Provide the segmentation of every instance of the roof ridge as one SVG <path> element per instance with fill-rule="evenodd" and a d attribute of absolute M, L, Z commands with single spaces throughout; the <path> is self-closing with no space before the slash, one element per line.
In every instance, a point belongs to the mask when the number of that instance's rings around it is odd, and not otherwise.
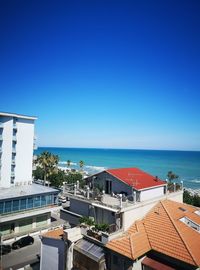
<path fill-rule="evenodd" d="M 145 218 L 146 218 L 145 216 L 142 220 L 143 228 L 144 226 L 145 233 L 147 237 L 148 242 L 151 250 L 152 250 L 152 246 L 150 240 L 149 241 L 149 236 L 146 229 L 145 222 Z"/>
<path fill-rule="evenodd" d="M 160 202 L 167 214 L 174 227 L 181 239 L 187 250 L 191 256 L 194 262 L 198 267 L 199 265 L 197 261 L 196 263 L 196 260 L 194 256 L 190 250 L 189 249 L 189 248 L 185 242 L 183 237 L 182 235 L 177 228 L 170 214 L 167 209 L 164 205 L 162 201 L 160 201 Z"/>

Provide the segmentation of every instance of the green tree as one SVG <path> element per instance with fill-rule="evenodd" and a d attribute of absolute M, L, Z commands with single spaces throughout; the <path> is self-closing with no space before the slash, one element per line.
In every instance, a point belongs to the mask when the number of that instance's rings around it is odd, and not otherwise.
<path fill-rule="evenodd" d="M 59 169 L 58 170 L 58 171 L 54 173 L 53 173 L 49 176 L 49 180 L 52 186 L 57 187 L 57 188 L 61 187 L 66 180 L 66 176 L 64 172 L 65 171 L 63 171 Z"/>
<path fill-rule="evenodd" d="M 71 165 L 71 161 L 69 160 L 67 160 L 67 166 L 69 169 Z"/>
<path fill-rule="evenodd" d="M 81 187 L 84 183 L 84 181 L 82 177 L 82 174 L 81 174 L 77 172 L 73 173 L 71 171 L 67 176 L 66 174 L 65 180 L 67 183 L 68 184 L 76 184 L 77 182 L 78 180 L 79 182 Z"/>
<path fill-rule="evenodd" d="M 39 155 L 35 161 L 36 166 L 39 167 L 43 170 L 44 174 L 44 186 L 46 182 L 46 181 L 51 174 L 56 173 L 58 168 L 57 167 L 59 160 L 58 156 L 56 155 L 54 155 L 49 152 L 45 151 Z"/>
<path fill-rule="evenodd" d="M 169 171 L 167 175 L 167 177 L 170 183 L 174 180 L 179 178 L 180 177 L 171 171 Z"/>
<path fill-rule="evenodd" d="M 34 179 L 44 179 L 44 170 L 40 167 L 36 167 L 35 171 L 34 169 L 33 171 L 33 175 Z"/>
<path fill-rule="evenodd" d="M 82 160 L 80 161 L 79 162 L 79 166 L 82 171 L 84 165 L 84 161 Z"/>

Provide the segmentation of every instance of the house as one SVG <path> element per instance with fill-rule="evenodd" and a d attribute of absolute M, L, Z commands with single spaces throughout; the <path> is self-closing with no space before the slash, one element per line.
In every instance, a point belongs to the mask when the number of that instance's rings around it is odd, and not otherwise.
<path fill-rule="evenodd" d="M 119 169 L 110 169 L 91 176 L 85 179 L 87 185 L 84 190 L 79 187 L 79 183 L 73 186 L 69 186 L 65 185 L 64 190 L 64 195 L 70 199 L 70 205 L 68 209 L 61 209 L 61 218 L 69 221 L 70 224 L 75 226 L 80 223 L 79 221 L 82 216 L 90 217 L 98 224 L 109 224 L 109 233 L 127 230 L 133 222 L 141 218 L 160 200 L 168 198 L 177 201 L 182 202 L 183 189 L 170 193 L 167 192 L 167 186 L 166 182 L 161 180 L 157 177 L 151 175 L 137 168 L 121 168 Z"/>
<path fill-rule="evenodd" d="M 166 269 L 170 270 L 175 269 L 197 269 L 200 265 L 200 209 L 189 205 L 169 200 L 164 200 L 159 202 L 148 212 L 144 218 L 133 223 L 131 227 L 118 238 L 108 242 L 106 246 L 107 265 L 108 269 L 117 270 L 125 269 L 157 270 Z"/>

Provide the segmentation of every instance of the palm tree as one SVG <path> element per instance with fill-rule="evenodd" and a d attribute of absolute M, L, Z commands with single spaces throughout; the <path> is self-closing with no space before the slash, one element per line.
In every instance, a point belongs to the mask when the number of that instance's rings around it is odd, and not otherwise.
<path fill-rule="evenodd" d="M 67 160 L 67 167 L 70 167 L 71 165 L 71 161 L 69 160 Z"/>
<path fill-rule="evenodd" d="M 57 167 L 59 160 L 58 156 L 56 155 L 54 155 L 46 151 L 42 153 L 41 152 L 41 156 L 40 154 L 35 161 L 35 164 L 41 168 L 43 169 L 44 173 L 44 186 L 46 182 L 46 181 L 49 176 L 57 171 Z"/>
<path fill-rule="evenodd" d="M 79 160 L 79 164 L 81 171 L 84 165 L 84 161 L 82 159 L 80 162 Z"/>
<path fill-rule="evenodd" d="M 169 171 L 167 175 L 167 177 L 170 183 L 175 179 L 178 179 L 180 177 L 171 171 Z"/>

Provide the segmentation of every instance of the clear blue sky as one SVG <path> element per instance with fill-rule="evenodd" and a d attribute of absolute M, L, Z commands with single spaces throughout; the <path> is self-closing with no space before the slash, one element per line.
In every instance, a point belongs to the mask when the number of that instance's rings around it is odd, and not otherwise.
<path fill-rule="evenodd" d="M 0 0 L 0 110 L 38 116 L 36 127 L 39 146 L 99 147 L 124 148 L 200 150 L 200 0 L 137 1 L 115 0 L 86 1 L 80 0 L 49 1 L 38 0 Z"/>

